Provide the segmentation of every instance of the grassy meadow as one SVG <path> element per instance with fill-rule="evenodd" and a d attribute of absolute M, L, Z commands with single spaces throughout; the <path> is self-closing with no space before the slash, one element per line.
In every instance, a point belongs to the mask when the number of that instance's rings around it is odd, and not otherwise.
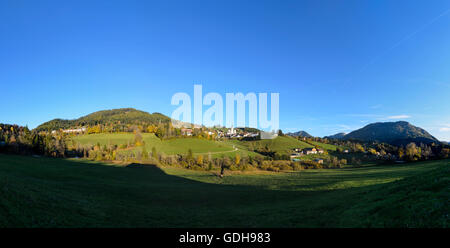
<path fill-rule="evenodd" d="M 9 155 L 0 154 L 0 227 L 445 227 L 449 227 L 450 172 L 450 160 L 420 162 L 401 165 L 371 166 L 359 168 L 314 170 L 278 173 L 264 172 L 228 172 L 222 180 L 212 172 L 192 171 L 178 168 L 136 164 L 122 165 L 95 162 L 79 159 L 63 159 Z"/>
<path fill-rule="evenodd" d="M 235 150 L 232 145 L 228 144 L 228 143 L 195 138 L 180 138 L 164 140 L 159 139 L 152 133 L 143 133 L 142 136 L 144 142 L 147 150 L 150 151 L 154 146 L 157 151 L 168 155 L 181 154 L 186 154 L 190 148 L 195 155 L 201 154 L 206 155 L 209 153 L 216 154 L 229 153 L 233 153 Z M 104 133 L 99 134 L 94 134 L 73 136 L 72 139 L 81 144 L 85 144 L 96 145 L 98 142 L 101 145 L 118 144 L 116 145 L 129 144 L 127 143 L 133 144 L 134 140 L 134 134 L 130 133 L 116 133 L 112 134 Z M 142 149 L 141 147 L 136 149 Z"/>
<path fill-rule="evenodd" d="M 320 147 L 326 150 L 331 151 L 336 151 L 338 147 L 338 146 L 330 144 L 326 144 L 319 142 L 314 141 L 310 141 L 311 143 Z"/>
<path fill-rule="evenodd" d="M 164 140 L 159 139 L 153 133 L 142 133 L 142 135 L 147 151 L 151 151 L 153 147 L 159 152 L 167 155 L 182 154 L 186 154 L 190 148 L 194 155 L 202 155 L 206 156 L 211 153 L 212 158 L 225 156 L 234 157 L 238 154 L 242 157 L 245 156 L 257 156 L 258 154 L 250 150 L 254 148 L 269 146 L 271 150 L 284 154 L 289 154 L 293 148 L 301 148 L 312 147 L 311 145 L 288 136 L 278 137 L 272 140 L 246 141 L 233 140 L 217 141 L 195 138 L 176 138 Z M 129 143 L 133 144 L 134 138 L 134 134 L 130 133 L 115 133 L 111 134 L 105 133 L 99 134 L 79 135 L 71 137 L 74 141 L 81 144 L 99 145 L 109 145 L 113 144 L 120 145 Z M 128 150 L 131 152 L 135 149 L 143 149 L 139 147 Z"/>
<path fill-rule="evenodd" d="M 216 141 L 190 137 L 182 138 L 175 138 L 162 140 L 158 138 L 152 133 L 142 133 L 142 137 L 147 151 L 151 151 L 153 147 L 161 154 L 171 155 L 178 154 L 187 154 L 190 148 L 195 156 L 201 155 L 216 158 L 227 156 L 233 158 L 238 154 L 242 157 L 254 156 L 263 156 L 252 150 L 268 147 L 272 151 L 282 154 L 288 155 L 292 153 L 294 148 L 304 148 L 316 146 L 320 147 L 326 150 L 327 154 L 314 154 L 303 156 L 301 160 L 313 160 L 318 158 L 325 159 L 329 159 L 332 155 L 340 159 L 344 158 L 350 163 L 352 157 L 362 159 L 362 154 L 348 154 L 336 153 L 337 146 L 314 141 L 310 141 L 313 145 L 289 136 L 281 136 L 271 140 L 263 140 L 249 141 L 233 139 L 220 141 Z M 84 145 L 110 145 L 114 144 L 119 146 L 123 144 L 125 145 L 134 143 L 134 134 L 130 133 L 102 133 L 100 134 L 77 135 L 70 138 L 75 142 Z M 142 147 L 133 147 L 126 149 L 121 149 L 119 153 L 132 153 L 138 150 L 142 150 Z"/>
<path fill-rule="evenodd" d="M 271 150 L 282 154 L 287 154 L 291 153 L 293 148 L 299 148 L 303 149 L 304 148 L 313 147 L 312 145 L 288 136 L 280 136 L 274 139 L 261 140 L 251 141 L 244 141 L 232 140 L 229 142 L 233 142 L 249 149 L 253 148 L 257 149 L 258 148 L 270 147 Z"/>

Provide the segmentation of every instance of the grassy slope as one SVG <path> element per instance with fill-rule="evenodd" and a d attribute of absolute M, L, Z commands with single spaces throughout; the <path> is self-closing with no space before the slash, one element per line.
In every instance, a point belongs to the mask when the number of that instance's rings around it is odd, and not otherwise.
<path fill-rule="evenodd" d="M 102 145 L 115 144 L 127 144 L 127 142 L 132 142 L 134 138 L 134 135 L 130 133 L 120 133 L 112 134 L 102 133 L 100 134 L 96 134 L 84 135 L 74 136 L 72 139 L 82 144 L 86 144 L 97 145 L 95 144 L 99 143 Z"/>
<path fill-rule="evenodd" d="M 326 150 L 331 151 L 336 151 L 336 150 L 338 146 L 337 146 L 330 144 L 320 143 L 322 142 L 311 141 L 311 143 L 320 147 Z"/>
<path fill-rule="evenodd" d="M 0 226 L 44 226 L 49 227 L 58 226 L 93 227 L 98 226 L 133 227 L 191 227 L 234 226 L 243 227 L 254 226 L 303 227 L 376 226 L 432 226 L 449 227 L 449 160 L 417 163 L 400 166 L 386 166 L 332 170 L 308 170 L 300 172 L 272 174 L 266 173 L 228 175 L 222 180 L 209 173 L 184 170 L 169 167 L 161 169 L 151 166 L 121 167 L 78 160 L 69 160 L 0 155 Z"/>
<path fill-rule="evenodd" d="M 218 142 L 194 138 L 182 138 L 166 140 L 162 141 L 153 134 L 144 133 L 143 136 L 148 152 L 154 147 L 159 151 L 169 155 L 174 154 L 185 154 L 190 147 L 195 155 L 201 154 L 206 155 L 210 152 L 212 153 L 213 157 L 228 156 L 234 157 L 238 153 L 242 156 L 256 156 L 256 153 L 249 151 L 252 144 L 254 148 L 269 146 L 274 151 L 281 153 L 287 154 L 291 153 L 293 148 L 301 148 L 312 147 L 311 145 L 288 136 L 278 137 L 272 140 L 246 141 L 230 140 Z M 98 143 L 102 145 L 115 144 L 127 144 L 128 142 L 132 143 L 134 139 L 134 135 L 130 133 L 108 134 L 102 133 L 104 134 L 98 134 L 82 135 L 73 137 L 74 140 L 82 144 L 89 144 L 94 145 Z M 328 150 L 335 151 L 336 146 L 315 142 L 315 144 Z M 233 152 L 233 146 L 239 150 Z"/>
<path fill-rule="evenodd" d="M 246 141 L 232 141 L 238 143 L 243 146 L 247 147 L 248 150 L 252 144 L 254 148 L 256 148 L 260 147 L 264 148 L 266 145 L 270 147 L 272 151 L 275 151 L 281 153 L 288 154 L 292 152 L 292 149 L 297 148 L 301 148 L 312 147 L 312 146 L 304 142 L 298 140 L 294 138 L 287 136 L 283 136 L 270 140 Z"/>
<path fill-rule="evenodd" d="M 153 134 L 144 133 L 142 135 L 146 145 L 147 150 L 150 151 L 154 146 L 158 152 L 162 152 L 169 155 L 174 154 L 187 154 L 188 149 L 192 149 L 193 153 L 202 154 L 210 153 L 233 152 L 233 147 L 227 144 L 208 140 L 193 138 L 184 138 L 164 140 L 162 141 Z M 130 133 L 121 133 L 119 134 L 95 134 L 75 136 L 73 139 L 82 144 L 90 144 L 95 145 L 98 141 L 101 145 L 110 144 L 127 144 L 128 142 L 133 143 L 134 135 Z"/>

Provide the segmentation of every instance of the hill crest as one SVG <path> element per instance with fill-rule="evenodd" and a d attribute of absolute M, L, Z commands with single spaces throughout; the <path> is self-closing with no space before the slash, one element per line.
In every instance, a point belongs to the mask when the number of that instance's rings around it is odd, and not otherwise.
<path fill-rule="evenodd" d="M 334 139 L 343 139 L 345 137 L 346 133 L 340 132 L 342 133 L 333 134 L 335 135 L 326 136 L 323 138 Z"/>
<path fill-rule="evenodd" d="M 286 134 L 287 136 L 298 137 L 305 137 L 309 138 L 314 137 L 307 132 L 305 131 L 298 131 L 296 132 L 291 132 Z"/>
<path fill-rule="evenodd" d="M 427 144 L 432 143 L 439 143 L 439 140 L 438 140 L 422 128 L 414 126 L 408 122 L 404 121 L 400 121 L 396 122 L 380 122 L 369 124 L 362 128 L 354 131 L 344 136 L 344 139 L 351 140 L 356 140 L 368 142 L 374 141 L 387 143 L 395 145 L 404 145 L 411 142 L 418 143 L 423 143 Z"/>
<path fill-rule="evenodd" d="M 160 113 L 156 112 L 152 114 L 144 111 L 133 109 L 135 108 L 118 108 L 120 109 L 103 110 L 94 112 L 76 119 L 69 120 L 57 118 L 39 125 L 35 130 L 41 131 L 45 131 L 71 128 L 83 126 L 93 126 L 99 124 L 125 124 L 153 124 L 166 123 L 170 121 L 170 118 Z"/>

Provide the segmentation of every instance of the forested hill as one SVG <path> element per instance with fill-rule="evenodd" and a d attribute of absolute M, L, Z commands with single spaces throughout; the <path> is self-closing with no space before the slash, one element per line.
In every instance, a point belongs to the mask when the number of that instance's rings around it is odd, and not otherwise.
<path fill-rule="evenodd" d="M 35 130 L 42 131 L 46 131 L 79 127 L 84 126 L 94 126 L 99 124 L 104 125 L 116 124 L 127 125 L 131 124 L 140 125 L 157 125 L 161 123 L 168 123 L 171 119 L 163 114 L 157 113 L 150 114 L 150 113 L 138 110 L 131 108 L 122 108 L 120 109 L 106 110 L 95 112 L 91 114 L 72 120 L 55 119 L 44 123 L 38 126 Z"/>
<path fill-rule="evenodd" d="M 288 133 L 285 135 L 296 137 L 309 137 L 307 138 L 314 137 L 305 131 L 297 131 L 299 132 Z"/>
<path fill-rule="evenodd" d="M 343 139 L 345 137 L 346 133 L 340 132 L 342 133 L 333 134 L 335 135 L 326 136 L 323 138 L 334 139 Z"/>
<path fill-rule="evenodd" d="M 358 140 L 367 142 L 374 141 L 387 143 L 395 145 L 403 145 L 407 144 L 411 142 L 428 144 L 431 143 L 439 143 L 439 141 L 422 128 L 414 126 L 409 123 L 405 121 L 400 121 L 396 122 L 392 122 L 376 123 L 370 124 L 362 128 L 352 132 L 344 136 L 344 139 Z"/>

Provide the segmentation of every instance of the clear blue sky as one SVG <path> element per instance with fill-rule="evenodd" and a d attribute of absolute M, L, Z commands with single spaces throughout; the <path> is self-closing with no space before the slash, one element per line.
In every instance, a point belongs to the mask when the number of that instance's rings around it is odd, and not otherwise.
<path fill-rule="evenodd" d="M 424 128 L 439 139 L 450 140 L 450 6 L 449 0 L 417 1 L 213 1 L 36 1 L 2 0 L 0 4 L 0 79 L 2 106 L 0 110 L 0 122 L 27 125 L 32 128 L 45 121 L 55 118 L 75 118 L 99 110 L 123 107 L 132 107 L 150 112 L 161 112 L 168 115 L 176 108 L 170 105 L 171 95 L 181 91 L 192 93 L 194 83 L 202 84 L 205 92 L 280 92 L 280 127 L 285 131 L 305 130 L 316 136 L 350 131 L 371 122 L 405 120 Z"/>

